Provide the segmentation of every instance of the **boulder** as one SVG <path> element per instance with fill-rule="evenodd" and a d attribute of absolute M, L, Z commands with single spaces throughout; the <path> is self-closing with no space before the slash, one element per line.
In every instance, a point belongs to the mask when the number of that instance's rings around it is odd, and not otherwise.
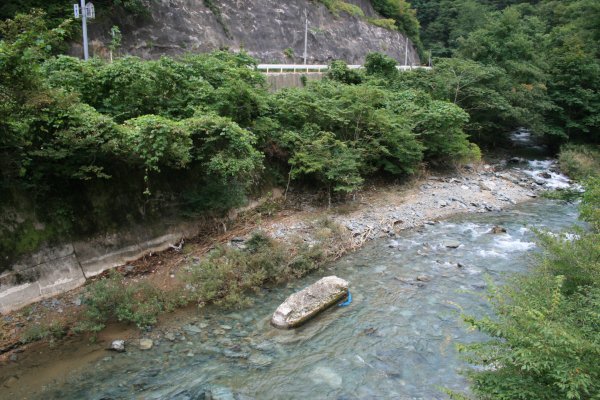
<path fill-rule="evenodd" d="M 490 231 L 490 233 L 494 234 L 498 234 L 505 233 L 507 232 L 506 228 L 499 226 L 494 226 Z"/>
<path fill-rule="evenodd" d="M 123 340 L 113 340 L 108 350 L 110 350 L 118 352 L 125 352 L 125 341 Z"/>
<path fill-rule="evenodd" d="M 334 276 L 329 276 L 323 278 L 302 290 L 291 295 L 280 305 L 274 313 L 271 320 L 272 325 L 278 328 L 293 328 L 299 326 L 320 312 L 335 304 L 347 296 L 349 283 L 345 280 Z"/>

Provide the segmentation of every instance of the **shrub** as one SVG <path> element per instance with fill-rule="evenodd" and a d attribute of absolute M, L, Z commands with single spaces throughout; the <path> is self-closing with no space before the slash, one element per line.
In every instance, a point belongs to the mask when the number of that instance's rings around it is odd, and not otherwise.
<path fill-rule="evenodd" d="M 327 78 L 332 80 L 347 84 L 358 84 L 362 82 L 362 78 L 361 75 L 358 71 L 349 69 L 346 63 L 340 60 L 336 60 L 330 64 L 326 74 Z"/>
<path fill-rule="evenodd" d="M 133 282 L 128 284 L 118 272 L 112 270 L 108 277 L 100 279 L 87 286 L 84 299 L 85 308 L 83 321 L 78 325 L 78 330 L 96 332 L 104 328 L 108 321 L 117 321 L 135 324 L 138 328 L 142 329 L 155 324 L 158 316 L 162 311 L 172 309 L 175 304 L 182 304 L 182 300 L 176 290 L 167 295 L 149 283 L 143 281 L 139 282 Z"/>
<path fill-rule="evenodd" d="M 390 57 L 386 55 L 379 53 L 369 53 L 366 57 L 364 65 L 365 70 L 368 75 L 378 75 L 386 77 L 392 77 L 398 74 L 398 71 L 396 67 L 397 61 Z"/>
<path fill-rule="evenodd" d="M 200 115 L 180 122 L 182 127 L 193 142 L 193 147 L 191 155 L 195 161 L 200 162 L 208 175 L 217 180 L 223 182 L 233 181 L 244 182 L 246 187 L 252 183 L 253 179 L 262 169 L 262 155 L 254 147 L 256 136 L 247 130 L 243 129 L 237 124 L 229 119 L 213 115 Z"/>
<path fill-rule="evenodd" d="M 593 145 L 579 145 L 569 144 L 562 147 L 559 154 L 559 164 L 562 171 L 575 179 L 582 180 L 591 177 L 600 175 L 600 148 Z"/>
<path fill-rule="evenodd" d="M 191 160 L 192 141 L 189 134 L 177 123 L 168 119 L 154 115 L 146 115 L 128 121 L 125 125 L 127 129 L 124 136 L 124 144 L 131 152 L 133 156 L 139 158 L 145 171 L 146 193 L 150 194 L 148 179 L 150 172 L 160 172 L 162 166 L 168 166 L 172 168 L 184 168 Z"/>

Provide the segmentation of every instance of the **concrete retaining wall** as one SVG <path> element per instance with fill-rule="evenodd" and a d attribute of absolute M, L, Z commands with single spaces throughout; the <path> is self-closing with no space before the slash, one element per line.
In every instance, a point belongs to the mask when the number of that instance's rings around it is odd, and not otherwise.
<path fill-rule="evenodd" d="M 139 228 L 131 231 L 96 237 L 90 240 L 70 243 L 57 247 L 45 248 L 19 261 L 11 270 L 0 275 L 0 313 L 6 313 L 32 303 L 73 289 L 83 285 L 86 280 L 107 270 L 137 259 L 151 252 L 166 250 L 170 244 L 177 244 L 182 238 L 195 236 L 199 233 L 192 224 L 182 224 L 168 229 L 167 233 L 154 237 L 156 230 Z"/>
<path fill-rule="evenodd" d="M 19 260 L 10 270 L 0 275 L 0 313 L 6 313 L 43 299 L 63 293 L 83 285 L 90 278 L 110 269 L 138 259 L 149 253 L 167 250 L 171 244 L 176 245 L 183 239 L 199 236 L 201 221 L 174 221 L 168 220 L 158 224 L 139 225 L 116 233 L 100 235 L 90 239 L 72 242 L 59 246 L 45 248 Z M 234 221 L 239 214 L 259 206 L 268 200 L 282 197 L 283 192 L 275 187 L 269 196 L 250 201 L 246 207 L 230 210 L 229 219 Z"/>
<path fill-rule="evenodd" d="M 309 73 L 292 73 L 294 72 L 287 73 L 283 73 L 270 73 L 266 75 L 266 77 L 269 88 L 270 91 L 274 92 L 284 88 L 299 87 L 303 87 L 302 76 L 306 77 L 307 81 L 322 80 L 324 73 L 313 72 Z"/>

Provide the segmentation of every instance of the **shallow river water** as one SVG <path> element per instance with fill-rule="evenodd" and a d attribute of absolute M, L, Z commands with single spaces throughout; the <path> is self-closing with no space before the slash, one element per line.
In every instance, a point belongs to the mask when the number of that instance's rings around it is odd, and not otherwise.
<path fill-rule="evenodd" d="M 287 286 L 266 290 L 255 296 L 253 307 L 233 312 L 208 308 L 173 329 L 176 335 L 157 341 L 151 350 L 143 351 L 130 347 L 126 354 L 107 353 L 107 357 L 95 363 L 82 375 L 73 376 L 60 386 L 49 386 L 35 393 L 39 398 L 82 399 L 246 399 L 445 399 L 439 388 L 467 391 L 467 383 L 459 372 L 467 367 L 457 356 L 455 344 L 484 339 L 480 334 L 468 331 L 460 318 L 460 313 L 479 314 L 487 310 L 480 296 L 485 293 L 486 276 L 501 283 L 506 273 L 526 271 L 535 245 L 531 227 L 544 228 L 556 232 L 569 228 L 576 220 L 577 214 L 575 206 L 548 200 L 539 199 L 499 213 L 464 216 L 418 229 L 407 231 L 396 237 L 377 240 L 326 269 Z M 299 329 L 287 331 L 276 330 L 269 325 L 270 315 L 287 296 L 326 275 L 335 275 L 349 280 L 353 301 L 350 306 L 330 309 Z M 507 234 L 488 233 L 495 224 L 507 228 Z M 456 249 L 447 248 L 443 242 L 448 240 L 457 240 L 462 244 Z"/>

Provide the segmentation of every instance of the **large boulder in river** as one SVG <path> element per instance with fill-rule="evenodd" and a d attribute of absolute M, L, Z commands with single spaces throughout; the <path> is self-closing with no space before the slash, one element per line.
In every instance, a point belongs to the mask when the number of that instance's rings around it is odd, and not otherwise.
<path fill-rule="evenodd" d="M 323 278 L 302 290 L 291 295 L 279 306 L 273 315 L 271 321 L 272 325 L 278 328 L 293 328 L 300 325 L 320 312 L 335 304 L 347 296 L 349 283 L 347 281 L 335 276 L 329 276 Z"/>

